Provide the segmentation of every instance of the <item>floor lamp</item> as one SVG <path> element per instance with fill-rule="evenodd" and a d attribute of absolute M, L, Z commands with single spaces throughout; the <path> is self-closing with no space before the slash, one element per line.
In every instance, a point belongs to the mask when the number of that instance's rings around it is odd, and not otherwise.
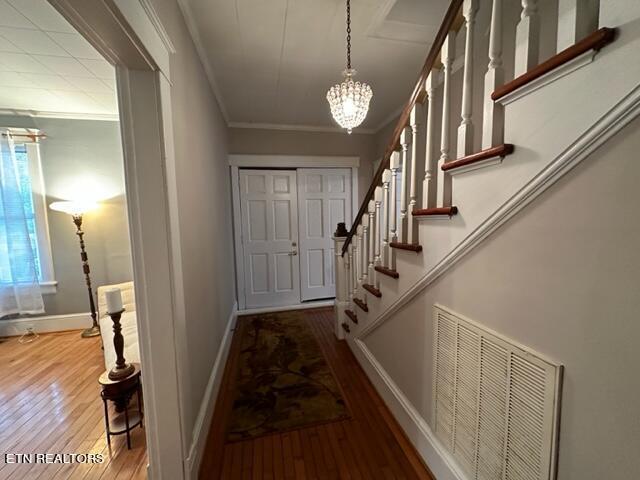
<path fill-rule="evenodd" d="M 76 227 L 76 234 L 79 240 L 81 256 L 82 266 L 88 292 L 90 309 L 92 321 L 92 326 L 84 330 L 81 335 L 83 337 L 92 337 L 100 335 L 100 329 L 97 320 L 97 316 L 90 275 L 90 268 L 84 242 L 84 233 L 81 227 L 84 214 L 99 207 L 97 203 L 89 202 L 58 201 L 49 205 L 51 209 L 57 211 L 70 214 Z"/>

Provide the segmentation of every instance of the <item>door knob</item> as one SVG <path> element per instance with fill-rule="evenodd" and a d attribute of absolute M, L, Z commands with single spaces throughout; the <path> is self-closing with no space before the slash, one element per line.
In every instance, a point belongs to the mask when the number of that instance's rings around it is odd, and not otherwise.
<path fill-rule="evenodd" d="M 290 256 L 296 256 L 298 252 L 295 250 L 292 251 L 287 254 Z"/>

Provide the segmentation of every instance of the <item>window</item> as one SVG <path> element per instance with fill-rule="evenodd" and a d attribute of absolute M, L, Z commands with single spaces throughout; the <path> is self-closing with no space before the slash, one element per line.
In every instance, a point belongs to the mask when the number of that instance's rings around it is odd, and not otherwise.
<path fill-rule="evenodd" d="M 36 219 L 33 198 L 31 176 L 29 172 L 29 159 L 26 147 L 25 145 L 18 145 L 15 149 L 19 182 L 22 196 L 22 203 L 26 215 L 27 227 L 33 250 L 35 254 L 35 260 L 38 277 L 42 281 L 42 271 L 39 252 L 36 224 Z"/>
<path fill-rule="evenodd" d="M 27 226 L 32 247 L 35 254 L 36 268 L 41 288 L 43 293 L 55 293 L 57 283 L 54 278 L 46 205 L 40 158 L 39 145 L 35 143 L 15 144 L 18 177 L 22 199 L 22 203 L 26 213 Z M 0 270 L 0 282 L 4 278 Z"/>

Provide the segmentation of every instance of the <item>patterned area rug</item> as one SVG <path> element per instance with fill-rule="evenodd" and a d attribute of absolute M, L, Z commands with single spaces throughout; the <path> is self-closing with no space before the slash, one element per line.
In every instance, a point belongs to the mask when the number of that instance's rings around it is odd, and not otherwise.
<path fill-rule="evenodd" d="M 301 312 L 291 311 L 239 317 L 238 323 L 241 342 L 238 370 L 234 385 L 235 393 L 230 422 L 227 431 L 227 441 L 235 441 L 342 419 L 350 417 L 336 380 L 322 354 L 320 347 Z"/>

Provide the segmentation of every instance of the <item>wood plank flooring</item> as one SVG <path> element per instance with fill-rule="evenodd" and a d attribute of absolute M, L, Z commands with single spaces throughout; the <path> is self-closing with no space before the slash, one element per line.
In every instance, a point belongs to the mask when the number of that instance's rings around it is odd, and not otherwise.
<path fill-rule="evenodd" d="M 99 337 L 83 339 L 78 331 L 42 334 L 32 343 L 20 344 L 17 337 L 0 339 L 0 480 L 39 479 L 43 480 L 82 479 L 122 480 L 146 478 L 147 457 L 144 430 L 136 427 L 132 436 L 132 449 L 127 451 L 125 436 L 112 437 L 112 450 L 107 448 L 104 424 L 103 407 L 99 394 L 98 376 L 105 370 Z M 100 453 L 104 455 L 104 464 L 5 464 L 5 453 Z"/>
<path fill-rule="evenodd" d="M 233 443 L 225 443 L 226 422 L 233 402 L 233 379 L 235 375 L 239 350 L 239 335 L 234 336 L 200 471 L 200 478 L 232 480 L 332 479 L 366 480 L 375 479 L 433 479 L 426 468 L 358 364 L 346 343 L 337 341 L 333 333 L 333 308 L 303 310 L 306 320 L 312 328 L 327 360 L 340 384 L 353 418 L 341 421 Z"/>

